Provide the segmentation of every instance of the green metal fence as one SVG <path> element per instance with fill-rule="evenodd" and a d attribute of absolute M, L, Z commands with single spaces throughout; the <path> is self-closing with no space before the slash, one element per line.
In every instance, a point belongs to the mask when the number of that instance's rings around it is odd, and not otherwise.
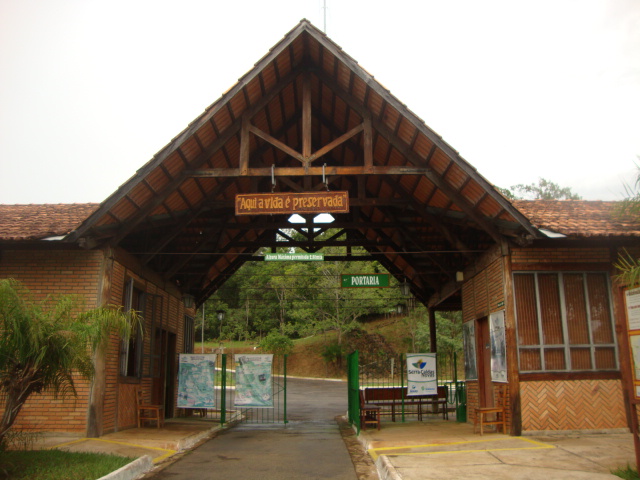
<path fill-rule="evenodd" d="M 254 424 L 287 424 L 287 355 L 274 355 L 272 367 L 271 384 L 273 407 L 262 408 L 254 407 L 234 407 L 235 389 L 235 383 L 234 354 L 227 354 L 217 353 L 216 361 L 217 369 L 215 381 L 215 409 L 197 409 L 186 414 L 213 420 L 223 425 L 230 422 Z"/>
<path fill-rule="evenodd" d="M 349 408 L 349 421 L 359 428 L 359 392 L 367 388 L 402 387 L 407 387 L 406 370 L 406 354 L 388 355 L 380 355 L 376 358 L 363 359 L 359 358 L 358 351 L 348 356 Z M 466 421 L 466 401 L 465 382 L 458 379 L 458 364 L 456 355 L 446 355 L 440 354 L 436 356 L 438 379 L 438 385 L 447 387 L 447 398 L 449 411 L 455 412 L 457 421 Z M 403 396 L 397 414 L 401 422 L 418 418 L 416 405 L 405 405 Z M 404 396 L 404 389 L 401 394 Z"/>

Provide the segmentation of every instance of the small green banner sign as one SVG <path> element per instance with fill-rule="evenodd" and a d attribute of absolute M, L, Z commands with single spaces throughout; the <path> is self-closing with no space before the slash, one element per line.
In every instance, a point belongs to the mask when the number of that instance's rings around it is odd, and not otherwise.
<path fill-rule="evenodd" d="M 264 261 L 324 261 L 324 254 L 320 253 L 268 253 L 264 255 Z"/>
<path fill-rule="evenodd" d="M 341 274 L 341 286 L 344 288 L 366 288 L 385 287 L 389 287 L 389 274 Z"/>

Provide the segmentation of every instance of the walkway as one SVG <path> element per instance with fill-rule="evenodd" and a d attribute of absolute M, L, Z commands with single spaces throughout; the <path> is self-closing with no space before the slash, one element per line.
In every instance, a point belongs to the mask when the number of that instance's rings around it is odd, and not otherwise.
<path fill-rule="evenodd" d="M 223 432 L 157 473 L 144 477 L 156 480 L 174 479 L 191 480 L 210 479 L 215 471 L 215 477 L 227 480 L 245 480 L 249 478 L 264 480 L 289 479 L 322 479 L 353 480 L 357 478 L 351 458 L 342 439 L 335 417 L 346 413 L 347 405 L 346 382 L 335 382 L 288 379 L 288 409 L 290 422 L 286 425 L 240 425 Z"/>

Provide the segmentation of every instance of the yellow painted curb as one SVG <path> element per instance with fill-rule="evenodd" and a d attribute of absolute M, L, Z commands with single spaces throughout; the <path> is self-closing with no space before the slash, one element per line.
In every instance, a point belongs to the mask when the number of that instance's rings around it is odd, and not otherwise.
<path fill-rule="evenodd" d="M 477 440 L 443 443 L 415 445 L 394 447 L 371 448 L 367 451 L 375 462 L 379 456 L 386 454 L 384 452 L 396 456 L 408 456 L 461 453 L 480 452 L 508 451 L 517 450 L 548 449 L 557 448 L 553 445 L 548 444 L 522 437 L 508 437 L 506 438 L 500 438 Z M 520 447 L 500 448 L 468 449 L 462 450 L 451 450 L 427 452 L 410 452 L 402 453 L 396 451 L 403 450 L 421 448 L 439 447 L 450 445 L 463 445 L 467 444 L 480 443 L 504 441 L 514 439 L 521 440 L 535 446 Z"/>
<path fill-rule="evenodd" d="M 136 444 L 125 442 L 115 441 L 97 438 L 82 438 L 73 441 L 67 442 L 49 447 L 49 449 L 53 449 L 72 445 L 80 443 L 86 441 L 95 441 L 126 446 L 127 446 L 165 452 L 164 454 L 154 459 L 153 458 L 153 463 L 157 463 L 172 455 L 177 453 L 177 451 L 173 450 Z"/>

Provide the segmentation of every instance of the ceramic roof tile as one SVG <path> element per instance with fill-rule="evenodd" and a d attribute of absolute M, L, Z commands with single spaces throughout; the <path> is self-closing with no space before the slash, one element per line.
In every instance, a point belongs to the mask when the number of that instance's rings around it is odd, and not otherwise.
<path fill-rule="evenodd" d="M 589 237 L 604 236 L 640 236 L 640 217 L 619 214 L 620 202 L 569 200 L 517 200 L 512 203 L 538 228 L 546 229 L 569 236 Z M 0 240 L 33 240 L 56 236 L 66 235 L 79 225 L 98 208 L 99 204 L 83 204 L 0 205 Z"/>
<path fill-rule="evenodd" d="M 63 236 L 74 230 L 83 221 L 98 208 L 99 204 L 92 203 L 90 204 L 44 204 L 0 205 L 0 240 L 34 240 L 57 236 Z"/>
<path fill-rule="evenodd" d="M 570 200 L 519 200 L 512 202 L 531 222 L 535 227 L 549 230 L 569 236 L 588 237 L 629 236 L 640 236 L 640 217 L 621 213 L 621 202 Z"/>

